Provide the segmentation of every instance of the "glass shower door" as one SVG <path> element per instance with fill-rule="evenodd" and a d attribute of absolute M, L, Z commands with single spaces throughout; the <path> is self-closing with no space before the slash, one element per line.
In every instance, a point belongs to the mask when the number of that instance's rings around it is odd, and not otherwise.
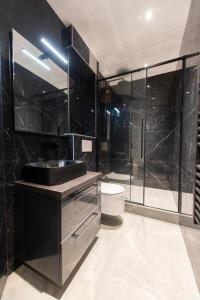
<path fill-rule="evenodd" d="M 131 202 L 139 204 L 144 204 L 144 169 L 145 159 L 144 155 L 145 137 L 145 118 L 146 96 L 146 70 L 132 74 L 132 99 L 130 132 L 131 136 L 130 141 L 131 139 L 130 148 L 130 160 L 131 167 L 130 186 Z"/>
<path fill-rule="evenodd" d="M 182 64 L 179 68 L 176 62 L 148 69 L 146 96 L 146 114 L 145 137 L 145 199 L 144 204 L 151 207 L 168 210 L 169 211 L 178 212 L 179 194 L 180 156 L 181 122 L 182 80 Z"/>
<path fill-rule="evenodd" d="M 101 81 L 99 85 L 99 99 L 98 103 L 99 107 L 99 130 L 98 134 L 99 138 L 99 169 L 104 174 L 103 181 L 110 183 L 118 184 L 124 187 L 126 200 L 130 200 L 130 129 L 131 131 L 130 125 L 131 103 L 132 98 L 131 97 L 131 75 L 124 76 L 117 76 L 113 79 Z"/>

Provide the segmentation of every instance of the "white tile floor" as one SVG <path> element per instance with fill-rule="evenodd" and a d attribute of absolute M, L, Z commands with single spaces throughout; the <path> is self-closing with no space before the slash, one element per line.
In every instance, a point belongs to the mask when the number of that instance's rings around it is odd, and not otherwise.
<path fill-rule="evenodd" d="M 146 187 L 145 188 L 145 205 L 148 206 L 156 208 L 163 209 L 175 212 L 177 212 L 178 208 L 177 206 L 178 202 L 178 193 L 175 191 Z M 182 213 L 192 215 L 193 213 L 193 194 L 189 193 L 183 193 L 182 196 Z M 131 199 L 136 203 L 143 203 L 143 187 L 141 186 L 132 185 L 131 188 Z M 119 183 L 124 186 L 127 198 L 128 199 L 130 199 L 130 185 Z"/>
<path fill-rule="evenodd" d="M 180 227 L 176 225 L 163 222 L 128 213 L 124 213 L 124 224 L 119 228 L 115 230 L 100 229 L 99 238 L 91 250 L 68 287 L 62 295 L 61 300 L 151 300 L 200 300 L 200 295 L 197 286 Z M 47 292 L 48 288 L 47 282 L 34 272 L 22 266 L 17 272 L 10 275 L 7 281 L 7 283 L 1 300 L 51 300 L 56 298 Z"/>

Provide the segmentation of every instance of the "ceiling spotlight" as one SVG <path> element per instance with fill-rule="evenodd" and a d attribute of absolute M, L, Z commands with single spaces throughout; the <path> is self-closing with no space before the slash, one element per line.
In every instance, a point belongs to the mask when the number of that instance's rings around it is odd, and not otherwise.
<path fill-rule="evenodd" d="M 153 16 L 152 9 L 151 11 L 150 9 L 146 11 L 145 15 L 145 19 L 147 22 L 151 20 Z"/>
<path fill-rule="evenodd" d="M 150 85 L 147 85 L 147 88 L 150 88 Z"/>

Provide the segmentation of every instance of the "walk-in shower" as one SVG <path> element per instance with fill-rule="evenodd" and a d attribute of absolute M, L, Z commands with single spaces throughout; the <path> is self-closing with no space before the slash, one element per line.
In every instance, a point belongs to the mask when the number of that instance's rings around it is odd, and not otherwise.
<path fill-rule="evenodd" d="M 99 168 L 103 173 L 103 179 L 107 182 L 116 182 L 124 186 L 126 193 L 126 200 L 138 204 L 185 214 L 192 215 L 193 211 L 193 197 L 196 148 L 196 129 L 198 109 L 199 69 L 199 55 L 191 55 L 175 59 L 152 66 L 114 76 L 100 79 L 98 83 L 98 106 L 99 118 L 98 123 L 99 149 L 98 160 Z"/>

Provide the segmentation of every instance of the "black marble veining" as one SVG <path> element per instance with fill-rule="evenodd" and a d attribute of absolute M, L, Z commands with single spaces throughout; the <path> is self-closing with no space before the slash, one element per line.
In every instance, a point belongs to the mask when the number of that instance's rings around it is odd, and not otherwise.
<path fill-rule="evenodd" d="M 102 81 L 99 86 L 99 102 L 98 100 L 99 110 L 98 108 L 99 114 L 98 130 L 99 144 L 98 146 L 99 150 L 99 170 L 105 173 L 103 174 L 112 172 L 129 175 L 130 173 L 130 138 L 131 130 L 130 132 L 131 110 L 131 85 L 130 76 L 124 79 L 120 78 L 115 80 L 110 85 L 107 81 Z"/>
<path fill-rule="evenodd" d="M 57 135 L 57 134 L 62 135 L 68 132 L 68 95 L 62 90 L 57 89 L 56 87 L 27 69 L 24 67 L 14 62 L 14 103 L 15 125 L 15 130 L 21 130 L 31 132 L 48 134 Z M 67 84 L 67 73 L 66 75 L 66 86 Z"/>
<path fill-rule="evenodd" d="M 181 70 L 175 72 L 173 67 L 171 72 L 160 72 L 160 70 L 154 69 L 152 74 L 150 69 L 147 78 L 145 72 L 139 75 L 141 79 L 136 80 L 129 78 L 126 80 L 116 78 L 117 84 L 113 81 L 109 82 L 101 81 L 99 88 L 99 135 L 100 139 L 99 146 L 99 169 L 105 173 L 115 172 L 123 174 L 132 175 L 131 183 L 135 185 L 174 191 L 179 191 L 180 158 L 181 122 L 181 108 L 183 79 Z M 178 193 L 173 193 L 176 203 L 178 203 Z M 132 201 L 136 201 L 136 197 L 132 194 Z M 120 111 L 118 114 L 116 108 Z"/>
<path fill-rule="evenodd" d="M 96 163 L 96 158 L 97 160 L 96 153 L 96 146 L 97 148 L 96 142 L 96 138 L 86 136 L 75 134 L 71 134 L 67 137 L 69 153 L 69 157 L 70 159 L 79 160 L 85 161 L 87 164 L 87 169 L 90 171 L 96 171 L 97 168 Z M 82 140 L 85 140 L 93 142 L 92 143 L 92 152 L 83 152 L 82 149 Z"/>
<path fill-rule="evenodd" d="M 0 172 L 0 191 L 1 195 L 0 205 L 1 209 L 0 214 L 0 250 L 1 254 L 0 259 L 0 291 L 2 291 L 4 283 L 4 279 L 3 275 L 6 274 L 6 262 L 9 274 L 17 264 L 15 260 L 15 208 L 14 185 L 15 180 L 20 178 L 20 171 L 23 164 L 38 159 L 55 158 L 59 157 L 63 159 L 68 157 L 67 148 L 65 138 L 58 139 L 53 137 L 37 135 L 29 135 L 25 133 L 21 134 L 14 131 L 14 114 L 12 93 L 11 66 L 11 62 L 10 57 L 11 51 L 10 47 L 11 43 L 11 32 L 13 28 L 35 45 L 39 47 L 40 37 L 45 36 L 48 40 L 53 41 L 58 45 L 62 45 L 62 32 L 65 27 L 45 0 L 26 1 L 22 0 L 14 0 L 10 1 L 2 0 L 0 7 L 0 33 L 1 55 L 1 71 L 2 77 L 0 83 L 0 87 L 2 87 L 2 101 L 0 101 L 0 147 L 4 145 L 4 168 L 5 172 L 4 176 Z M 2 170 L 2 156 L 0 159 L 0 170 Z M 0 156 L 3 153 L 0 148 Z M 60 143 L 60 148 L 56 145 Z M 2 143 L 2 134 L 4 138 Z"/>
<path fill-rule="evenodd" d="M 184 102 L 183 109 L 183 119 L 182 142 L 182 152 L 181 175 L 181 193 L 193 193 L 194 185 L 194 181 L 195 175 L 194 177 L 196 150 L 196 124 L 197 120 L 198 100 L 198 78 L 197 67 L 195 66 L 186 69 L 185 76 Z M 189 66 L 189 60 L 188 63 Z"/>
<path fill-rule="evenodd" d="M 4 168 L 4 159 L 3 138 L 3 125 L 2 102 L 1 91 L 2 87 L 0 81 L 0 254 L 1 252 L 0 261 L 0 296 L 1 296 L 5 282 L 7 273 L 7 262 L 6 241 L 6 223 L 5 204 L 5 196 L 4 189 L 5 185 Z M 1 77 L 0 75 L 0 79 L 1 81 Z"/>
<path fill-rule="evenodd" d="M 147 92 L 146 115 L 145 151 L 145 186 L 176 191 L 179 189 L 179 170 L 180 148 L 180 131 L 181 109 L 180 111 L 181 103 L 181 94 L 182 82 L 181 71 L 175 71 L 167 73 L 161 74 L 154 76 L 149 76 L 147 80 Z M 175 199 L 177 203 L 179 199 Z"/>

